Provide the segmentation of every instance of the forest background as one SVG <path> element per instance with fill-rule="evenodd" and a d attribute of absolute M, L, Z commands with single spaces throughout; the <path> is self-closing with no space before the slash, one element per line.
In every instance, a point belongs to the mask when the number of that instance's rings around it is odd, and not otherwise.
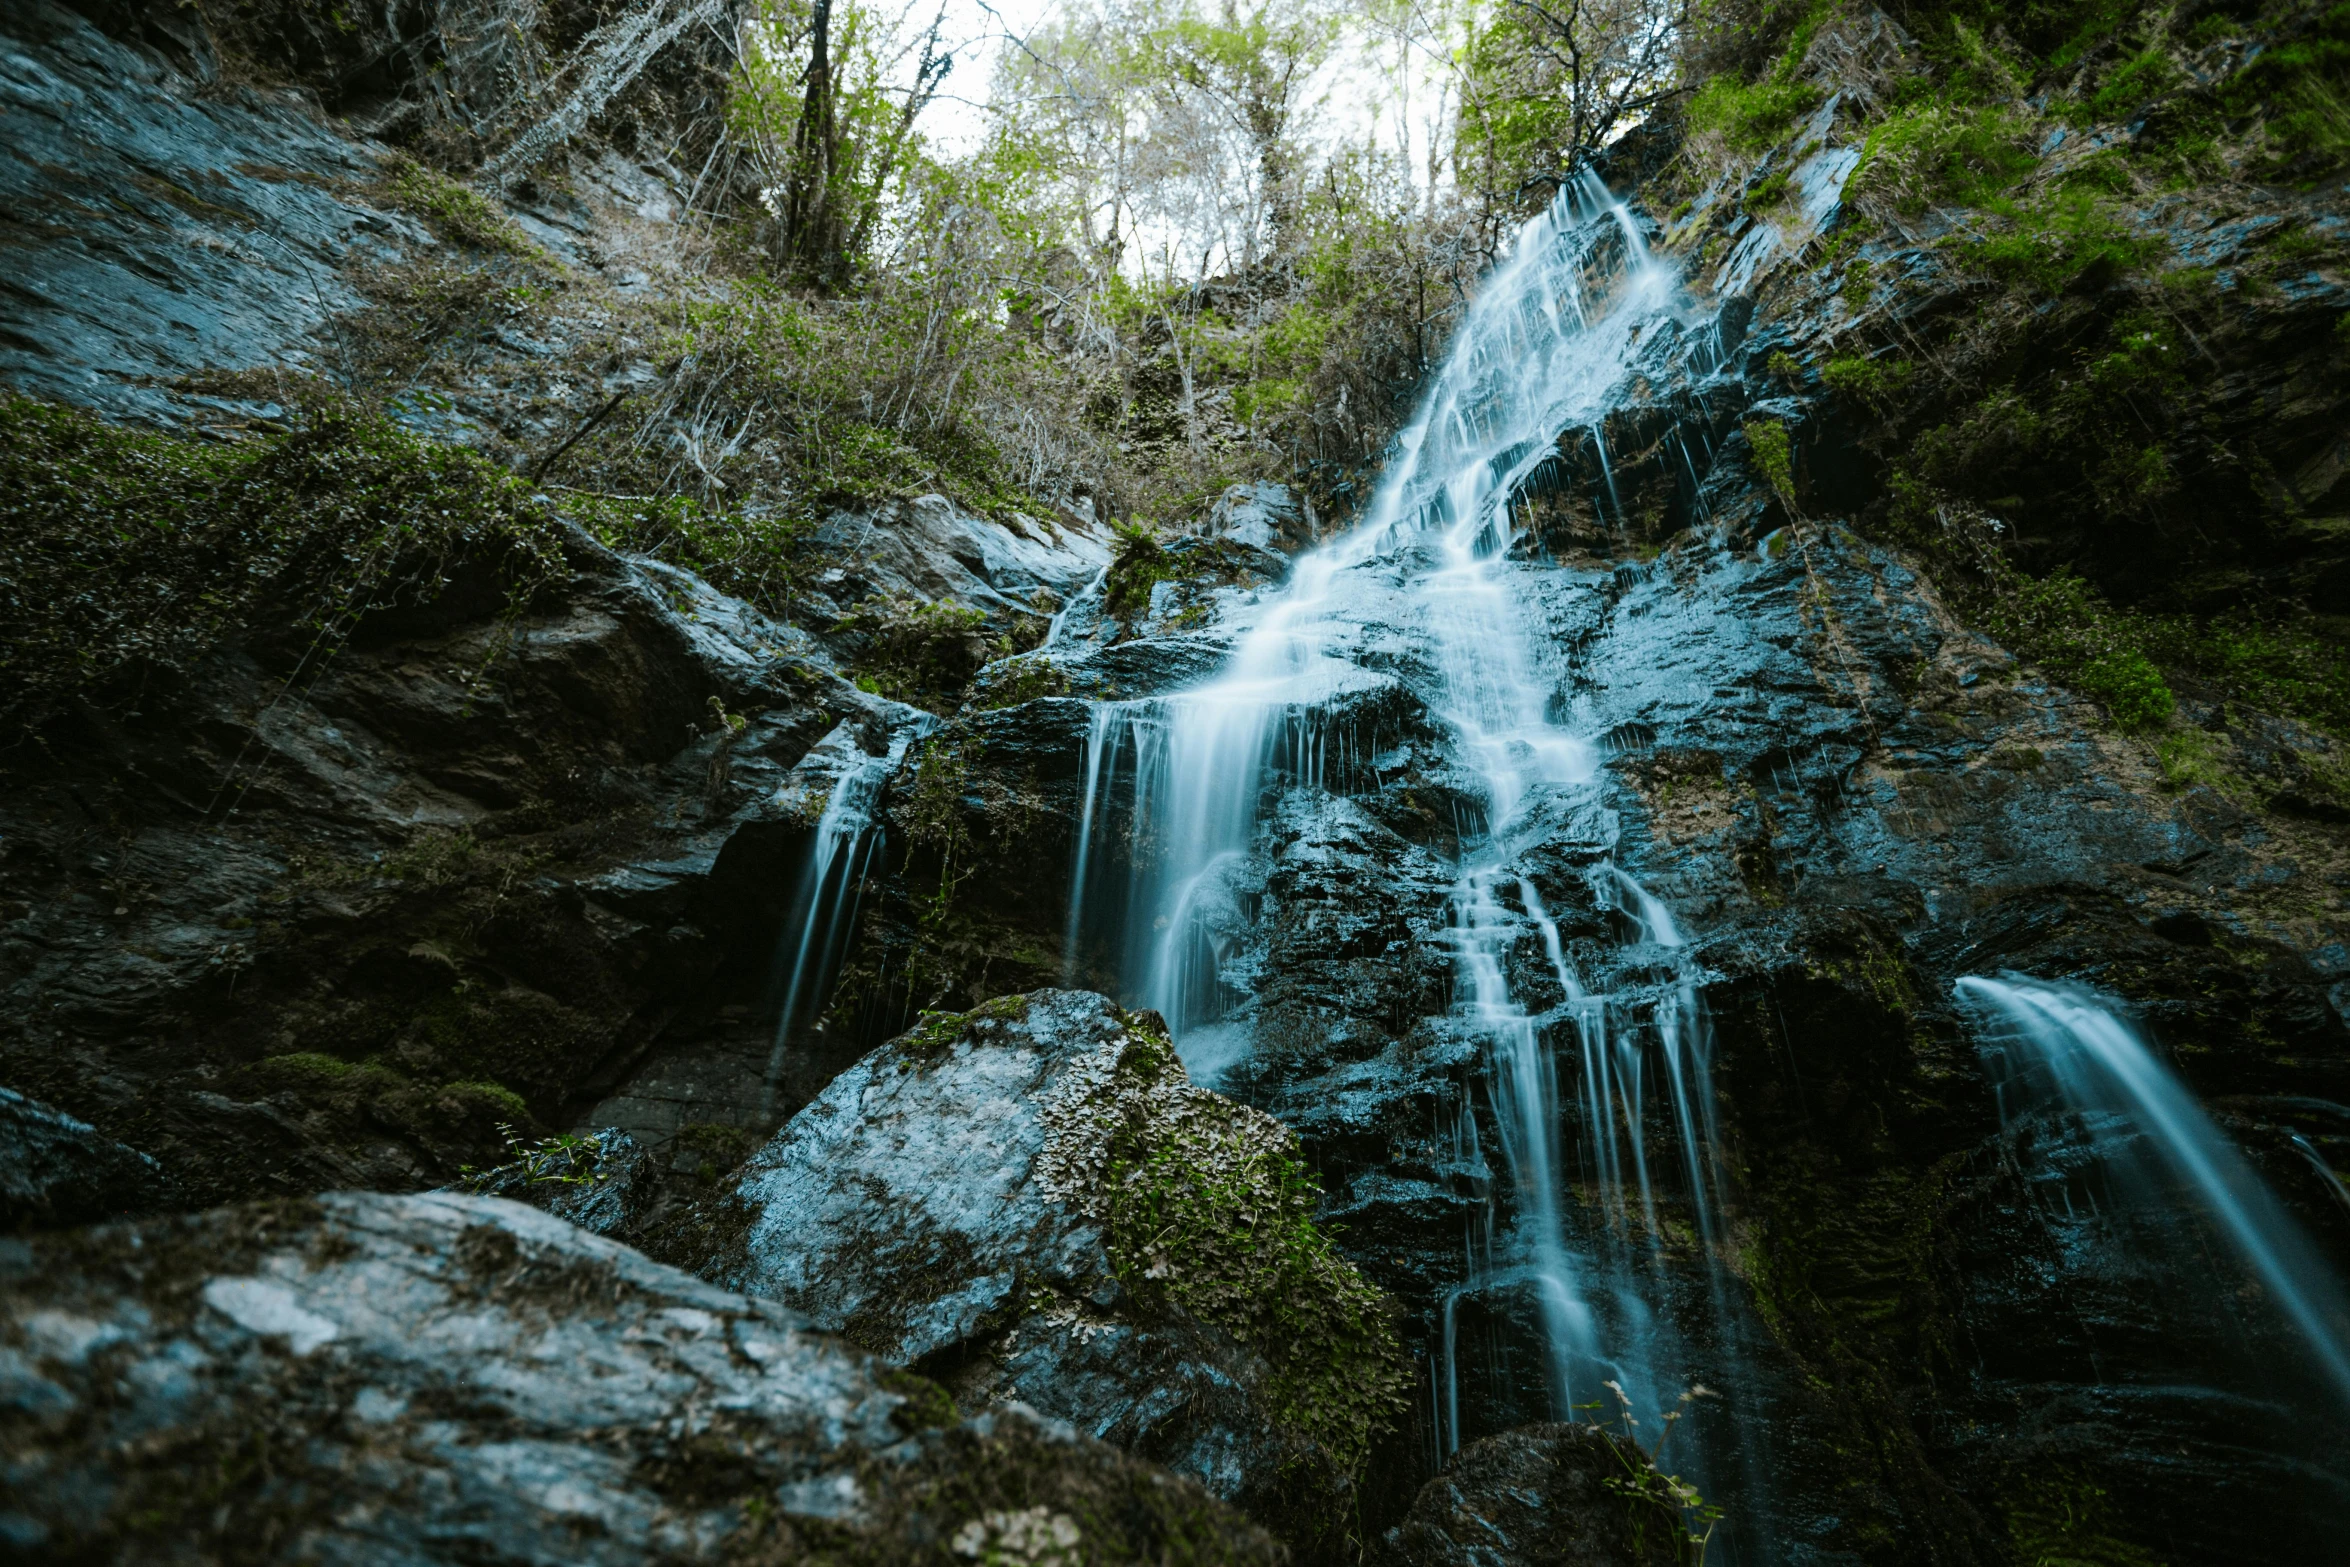
<path fill-rule="evenodd" d="M 1838 216 L 1802 257 L 1858 313 L 1929 271 L 1972 301 L 1970 327 L 1868 341 L 1742 367 L 1754 396 L 1806 403 L 1866 448 L 1871 497 L 1850 519 L 1870 536 L 1911 547 L 1976 622 L 2105 703 L 2120 728 L 2160 729 L 2181 683 L 2336 731 L 2350 729 L 2339 585 L 2281 568 L 2132 577 L 2133 538 L 2213 529 L 2217 506 L 2298 559 L 2324 529 L 2197 429 L 2214 389 L 2180 370 L 2191 351 L 2222 354 L 2259 290 L 2339 262 L 2349 228 L 2323 211 L 2350 151 L 2350 5 L 2300 0 L 1899 0 L 1884 9 L 1832 0 L 1058 0 L 1015 29 L 983 0 L 542 0 L 401 0 L 396 38 L 365 14 L 315 0 L 189 0 L 236 78 L 300 85 L 400 152 L 382 191 L 451 242 L 366 284 L 377 300 L 289 400 L 415 431 L 480 402 L 467 444 L 541 489 L 606 542 L 667 557 L 785 618 L 827 558 L 819 533 L 840 510 L 934 491 L 1000 519 L 1070 517 L 1117 525 L 1125 579 L 1177 570 L 1159 547 L 1240 480 L 1287 482 L 1320 532 L 1357 508 L 1481 275 L 1581 163 L 1637 194 L 1655 245 L 1699 279 L 1727 231 L 1681 218 L 1731 207 L 1765 222 L 1784 199 L 1805 116 L 1841 93 L 1836 136 L 1863 140 Z M 688 210 L 656 286 L 625 289 L 553 260 L 506 213 L 560 188 L 596 145 L 672 170 Z M 587 401 L 552 399 L 534 432 L 522 398 L 464 383 L 469 347 L 511 327 L 553 345 Z M 2285 213 L 2253 271 L 2216 277 L 2165 236 L 2182 197 L 2210 216 Z M 976 629 L 953 607 L 872 604 L 859 613 L 877 664 L 923 669 Z M 1896 78 L 1841 85 L 1830 53 L 1885 18 L 1902 37 Z M 2113 144 L 2078 168 L 2050 150 L 2089 127 Z M 7 414 L 21 452 L 53 445 L 21 404 Z M 951 709 L 961 678 L 891 691 Z"/>

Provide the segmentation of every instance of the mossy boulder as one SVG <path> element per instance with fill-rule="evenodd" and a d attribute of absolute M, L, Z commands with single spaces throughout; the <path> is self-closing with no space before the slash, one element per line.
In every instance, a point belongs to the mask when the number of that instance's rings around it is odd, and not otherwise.
<path fill-rule="evenodd" d="M 730 1253 L 708 1260 L 713 1277 L 789 1304 L 862 1346 L 938 1379 L 969 1407 L 1022 1403 L 1169 1465 L 1250 1509 L 1310 1555 L 1336 1548 L 1352 1527 L 1355 1486 L 1375 1437 L 1393 1421 L 1408 1376 L 1383 1297 L 1338 1256 L 1312 1220 L 1319 1193 L 1280 1123 L 1190 1084 L 1155 1016 L 1126 1014 L 1097 994 L 1044 990 L 929 1019 L 850 1068 L 745 1166 L 733 1188 Z"/>
<path fill-rule="evenodd" d="M 951 1563 L 962 1540 L 1012 1561 L 1021 1541 L 1048 1540 L 1056 1564 L 1277 1562 L 1275 1543 L 1193 1484 L 1033 1417 L 1003 1410 L 963 1420 L 939 1389 L 816 1333 L 779 1306 L 719 1290 L 533 1210 L 493 1198 L 347 1194 L 41 1238 L 0 1247 L 0 1355 L 15 1391 L 0 1414 L 0 1447 L 11 1477 L 0 1526 L 17 1559 L 100 1562 L 251 1561 L 686 1563 Z"/>

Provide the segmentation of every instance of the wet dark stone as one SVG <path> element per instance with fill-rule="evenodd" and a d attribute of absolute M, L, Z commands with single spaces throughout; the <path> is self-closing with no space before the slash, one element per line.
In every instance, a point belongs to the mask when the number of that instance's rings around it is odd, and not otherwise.
<path fill-rule="evenodd" d="M 63 1227 L 155 1212 L 171 1206 L 172 1189 L 161 1167 L 145 1155 L 103 1137 L 85 1122 L 6 1089 L 0 1089 L 0 1232 Z"/>
<path fill-rule="evenodd" d="M 1595 1426 L 1539 1422 L 1485 1438 L 1463 1449 L 1423 1487 L 1404 1521 L 1387 1532 L 1376 1559 L 1385 1567 L 1657 1567 L 1684 1561 L 1680 1512 L 1668 1503 L 1625 1495 L 1626 1486 L 1659 1482 L 1655 1471 L 1637 1447 L 1610 1437 Z"/>
<path fill-rule="evenodd" d="M 1017 1410 L 962 1419 L 936 1387 L 818 1333 L 777 1305 L 721 1290 L 524 1206 L 482 1197 L 344 1194 L 0 1243 L 0 1349 L 13 1373 L 0 1431 L 15 1478 L 0 1509 L 0 1530 L 20 1561 L 350 1560 L 453 1565 L 491 1558 L 602 1563 L 792 1560 L 843 1548 L 876 1563 L 935 1559 L 940 1539 L 1000 1537 L 1016 1512 L 1069 1531 L 1080 1516 L 1090 1548 L 1116 1560 L 1155 1560 L 1176 1539 L 1216 1560 L 1275 1562 L 1273 1542 L 1191 1484 Z"/>

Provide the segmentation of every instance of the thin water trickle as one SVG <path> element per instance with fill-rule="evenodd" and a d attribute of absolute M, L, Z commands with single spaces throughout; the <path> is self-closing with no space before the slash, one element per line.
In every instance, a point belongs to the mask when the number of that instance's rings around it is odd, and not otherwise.
<path fill-rule="evenodd" d="M 791 1041 L 819 1009 L 853 933 L 862 898 L 866 870 L 881 837 L 873 813 L 889 776 L 902 763 L 910 735 L 895 736 L 885 756 L 867 756 L 842 727 L 817 748 L 836 748 L 846 753 L 821 813 L 784 932 L 797 932 L 763 1081 L 759 1114 L 763 1124 L 774 1120 Z"/>
<path fill-rule="evenodd" d="M 2350 1408 L 2350 1297 L 2261 1177 L 2110 1001 L 2083 987 L 2009 974 L 1997 979 L 1972 975 L 1957 982 L 1957 995 L 1979 1018 L 1985 1055 L 1992 1065 L 2003 1123 L 2062 1113 L 2079 1119 L 2115 1182 L 2113 1196 L 2137 1206 L 2163 1208 L 2184 1192 L 2293 1328 L 2313 1370 L 2323 1375 L 2333 1398 Z"/>

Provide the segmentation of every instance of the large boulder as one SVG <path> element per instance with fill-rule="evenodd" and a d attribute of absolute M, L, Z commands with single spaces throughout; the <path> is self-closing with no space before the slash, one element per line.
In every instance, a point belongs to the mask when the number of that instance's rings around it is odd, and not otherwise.
<path fill-rule="evenodd" d="M 816 1334 L 783 1308 L 714 1288 L 526 1207 L 480 1196 L 337 1194 L 0 1244 L 0 1535 L 16 1560 L 98 1562 L 618 1563 L 1013 1560 L 1064 1563 L 1277 1560 L 1277 1547 L 1194 1485 L 1017 1411 L 961 1420 L 939 1389 Z"/>
<path fill-rule="evenodd" d="M 848 1069 L 740 1171 L 710 1269 L 725 1283 L 785 1302 L 864 1347 L 938 1378 L 969 1406 L 1027 1405 L 1188 1473 L 1310 1548 L 1346 1517 L 1371 1438 L 1391 1418 L 1406 1376 L 1384 1302 L 1311 1226 L 1316 1193 L 1280 1123 L 1190 1084 L 1154 1014 L 1128 1015 L 1097 994 L 1045 991 L 993 1001 L 968 1014 L 936 1016 Z"/>

